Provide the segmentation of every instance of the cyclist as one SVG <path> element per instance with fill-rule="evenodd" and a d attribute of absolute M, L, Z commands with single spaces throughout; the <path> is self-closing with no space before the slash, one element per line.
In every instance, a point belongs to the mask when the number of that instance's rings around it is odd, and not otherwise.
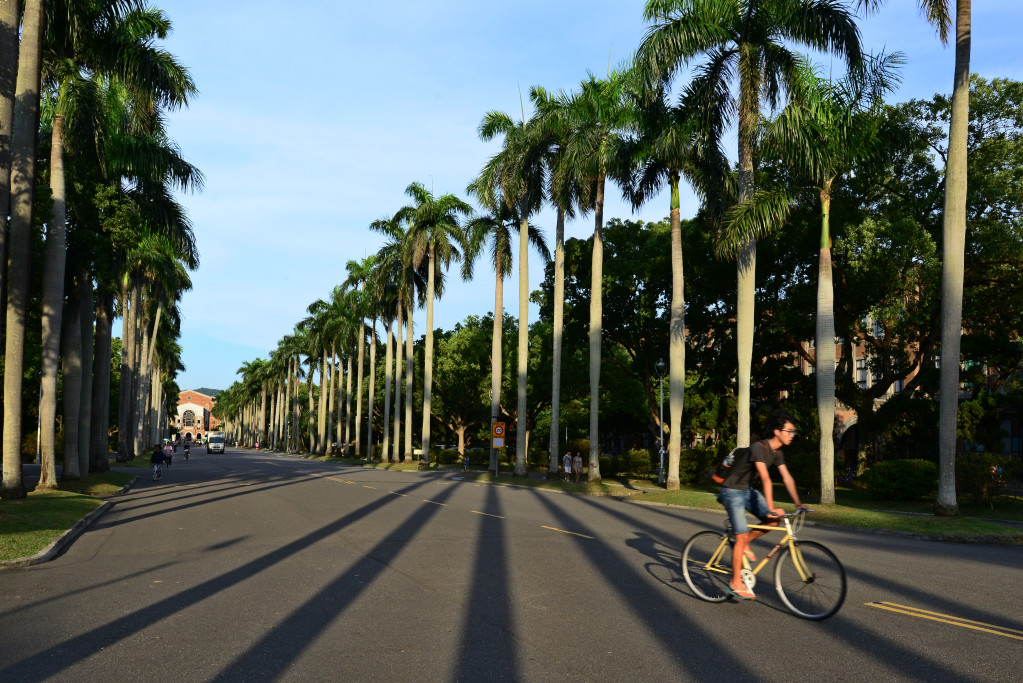
<path fill-rule="evenodd" d="M 162 469 L 161 465 L 165 462 L 165 456 L 163 448 L 157 444 L 151 456 L 151 463 L 153 466 L 153 481 L 158 481 L 162 475 Z"/>
<path fill-rule="evenodd" d="M 725 481 L 717 499 L 727 510 L 735 537 L 732 559 L 732 578 L 727 590 L 732 596 L 745 600 L 752 600 L 756 597 L 741 580 L 742 559 L 744 555 L 751 561 L 756 561 L 756 557 L 749 548 L 749 542 L 767 532 L 749 529 L 746 519 L 747 510 L 760 519 L 762 525 L 777 526 L 785 511 L 774 504 L 772 482 L 769 471 L 771 465 L 776 468 L 787 490 L 799 509 L 807 509 L 801 504 L 795 482 L 785 465 L 782 448 L 791 444 L 797 433 L 793 417 L 784 410 L 776 410 L 768 417 L 764 432 L 769 438 L 752 444 L 746 457 L 737 456 Z M 758 479 L 762 485 L 763 493 L 755 488 Z"/>
<path fill-rule="evenodd" d="M 190 442 L 186 442 L 184 445 L 184 458 L 186 461 L 189 459 L 190 453 Z"/>

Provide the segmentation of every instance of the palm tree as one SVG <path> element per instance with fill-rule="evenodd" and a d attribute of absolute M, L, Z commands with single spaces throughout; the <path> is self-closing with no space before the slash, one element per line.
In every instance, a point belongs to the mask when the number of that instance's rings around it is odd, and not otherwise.
<path fill-rule="evenodd" d="M 344 287 L 359 287 L 359 294 L 356 307 L 360 321 L 359 325 L 358 348 L 358 377 L 356 387 L 356 406 L 354 439 L 356 456 L 361 455 L 361 440 L 362 388 L 364 380 L 365 336 L 366 337 L 364 322 L 366 310 L 366 302 L 365 289 L 373 268 L 375 257 L 371 256 L 365 258 L 360 262 L 352 260 L 347 262 L 346 269 L 349 275 L 344 283 Z M 373 335 L 375 350 L 375 329 Z M 367 458 L 371 457 L 371 453 L 367 453 Z"/>
<path fill-rule="evenodd" d="M 832 189 L 837 178 L 851 170 L 856 162 L 883 153 L 885 142 L 879 134 L 882 122 L 880 110 L 885 93 L 892 91 L 898 82 L 896 70 L 903 62 L 902 56 L 897 53 L 870 60 L 867 66 L 852 71 L 838 82 L 822 78 L 808 61 L 801 66 L 791 102 L 776 119 L 768 124 L 764 138 L 764 151 L 779 157 L 804 181 L 801 188 L 784 188 L 771 192 L 758 191 L 753 198 L 734 207 L 727 217 L 728 235 L 718 243 L 719 253 L 733 254 L 745 243 L 779 227 L 785 220 L 796 201 L 793 190 L 810 189 L 818 194 L 821 207 L 815 349 L 816 361 L 817 408 L 820 431 L 821 504 L 835 504 L 834 475 L 835 343 L 830 217 Z"/>
<path fill-rule="evenodd" d="M 624 71 L 612 71 L 605 80 L 598 79 L 592 74 L 582 82 L 579 91 L 570 95 L 559 94 L 560 106 L 541 108 L 542 115 L 554 121 L 552 125 L 569 132 L 564 151 L 565 172 L 571 173 L 581 186 L 592 188 L 586 195 L 594 212 L 594 232 L 591 263 L 591 284 L 589 348 L 590 403 L 588 480 L 593 483 L 601 482 L 599 467 L 599 393 L 601 364 L 603 249 L 603 209 L 607 176 L 621 179 L 623 175 L 618 165 L 621 154 L 621 132 L 632 116 L 625 94 L 627 75 Z"/>
<path fill-rule="evenodd" d="M 738 121 L 739 201 L 747 200 L 755 193 L 754 178 L 755 136 L 763 102 L 775 108 L 783 90 L 792 87 L 800 60 L 782 41 L 845 57 L 850 66 L 860 62 L 860 38 L 853 16 L 842 5 L 814 0 L 721 0 L 696 4 L 687 0 L 647 0 L 643 17 L 652 23 L 636 55 L 640 70 L 666 80 L 696 57 L 706 55 L 707 61 L 698 69 L 690 90 L 701 95 L 693 99 L 711 120 L 733 111 Z M 741 447 L 750 444 L 750 388 L 753 342 L 756 242 L 751 240 L 740 250 L 737 262 L 737 346 L 738 350 L 737 441 Z M 728 90 L 728 82 L 735 73 L 739 78 L 737 103 Z"/>
<path fill-rule="evenodd" d="M 429 463 L 432 379 L 433 363 L 433 300 L 443 293 L 443 270 L 450 266 L 451 261 L 461 259 L 460 247 L 464 248 L 466 241 L 459 218 L 472 215 L 472 207 L 451 193 L 436 197 L 419 183 L 414 182 L 406 188 L 406 194 L 412 199 L 411 203 L 399 209 L 392 220 L 408 225 L 408 246 L 412 267 L 417 268 L 425 263 L 427 270 L 427 309 L 424 381 L 424 395 L 421 467 L 428 467 Z"/>
<path fill-rule="evenodd" d="M 519 286 L 517 430 L 515 476 L 525 476 L 528 443 L 527 404 L 528 332 L 528 247 L 530 240 L 549 261 L 549 252 L 538 230 L 529 224 L 529 216 L 539 210 L 544 198 L 545 182 L 544 145 L 536 122 L 523 119 L 516 123 L 506 114 L 494 111 L 485 115 L 478 128 L 480 138 L 486 142 L 503 134 L 503 149 L 491 158 L 468 190 L 477 196 L 485 208 L 496 215 L 499 205 L 503 205 L 504 218 L 517 219 L 519 236 Z M 492 360 L 495 370 L 492 382 L 491 417 L 496 420 L 499 408 L 501 324 L 503 317 L 503 301 L 495 300 L 493 345 L 497 356 Z M 495 266 L 499 284 L 504 276 L 495 250 Z M 496 459 L 492 453 L 490 467 L 496 471 Z M 463 275 L 471 273 L 471 265 Z M 501 240 L 495 233 L 495 240 Z"/>
<path fill-rule="evenodd" d="M 0 265 L 0 292 L 4 292 L 4 283 L 6 267 L 7 221 L 10 203 L 11 147 L 14 107 L 14 98 L 16 70 L 12 68 L 0 69 Z M 21 3 L 3 2 L 0 6 L 0 64 L 13 65 L 17 63 L 19 43 L 19 13 Z"/>
<path fill-rule="evenodd" d="M 39 119 L 39 103 L 44 5 L 43 0 L 26 0 L 19 51 L 12 138 L 11 198 L 9 232 L 10 244 L 8 256 L 6 330 L 4 363 L 3 475 L 0 485 L 0 499 L 24 499 L 26 492 L 22 479 L 21 458 L 22 416 L 22 381 L 24 370 L 25 325 L 29 292 L 29 271 L 31 256 L 32 209 L 35 184 L 35 145 Z"/>
<path fill-rule="evenodd" d="M 667 185 L 670 191 L 669 217 L 671 238 L 672 285 L 670 307 L 669 346 L 669 403 L 670 407 L 669 454 L 666 487 L 671 491 L 680 487 L 679 468 L 681 449 L 681 422 L 684 405 L 685 373 L 685 317 L 683 251 L 680 212 L 680 180 L 685 177 L 705 202 L 727 179 L 727 163 L 719 146 L 720 121 L 705 127 L 693 107 L 671 104 L 668 91 L 663 81 L 648 89 L 638 83 L 633 96 L 638 99 L 634 134 L 624 151 L 636 161 L 630 182 L 625 184 L 625 194 L 637 208 Z"/>

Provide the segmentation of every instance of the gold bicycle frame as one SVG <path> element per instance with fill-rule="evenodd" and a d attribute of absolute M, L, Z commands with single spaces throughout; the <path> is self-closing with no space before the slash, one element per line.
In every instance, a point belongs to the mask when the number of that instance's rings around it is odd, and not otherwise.
<path fill-rule="evenodd" d="M 768 554 L 753 567 L 746 556 L 742 557 L 743 568 L 750 570 L 753 575 L 757 575 L 779 550 L 786 545 L 790 547 L 794 565 L 804 582 L 812 578 L 812 574 L 804 562 L 802 556 L 798 551 L 796 544 L 797 539 L 789 518 L 799 513 L 787 513 L 782 519 L 784 526 L 752 524 L 748 525 L 751 530 L 756 529 L 766 532 L 779 531 L 784 531 L 785 535 Z M 730 535 L 726 535 L 722 540 L 718 548 L 708 562 L 706 568 L 714 571 L 719 567 L 724 570 L 721 560 L 726 554 L 729 544 Z"/>

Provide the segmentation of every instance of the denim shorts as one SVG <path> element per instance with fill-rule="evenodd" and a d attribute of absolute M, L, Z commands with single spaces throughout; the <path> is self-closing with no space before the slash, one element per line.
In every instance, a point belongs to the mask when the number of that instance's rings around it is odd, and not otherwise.
<path fill-rule="evenodd" d="M 735 534 L 747 533 L 749 529 L 746 518 L 747 510 L 755 516 L 762 522 L 771 514 L 761 491 L 752 488 L 748 490 L 741 490 L 722 487 L 721 491 L 717 498 L 727 511 Z"/>

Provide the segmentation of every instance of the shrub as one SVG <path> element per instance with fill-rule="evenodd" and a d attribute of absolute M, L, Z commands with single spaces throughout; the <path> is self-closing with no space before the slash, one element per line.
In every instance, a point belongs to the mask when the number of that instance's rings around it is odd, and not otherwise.
<path fill-rule="evenodd" d="M 528 453 L 527 461 L 528 465 L 545 467 L 549 465 L 550 459 L 549 451 L 543 450 L 533 450 Z"/>
<path fill-rule="evenodd" d="M 868 469 L 863 478 L 866 489 L 874 498 L 892 500 L 915 500 L 936 493 L 938 469 L 933 462 L 921 459 L 901 459 L 878 462 Z"/>
<path fill-rule="evenodd" d="M 644 475 L 650 473 L 652 466 L 650 450 L 642 449 L 631 449 L 625 453 L 625 464 L 629 473 L 636 475 Z"/>
<path fill-rule="evenodd" d="M 990 453 L 982 452 L 966 454 L 958 457 L 956 463 L 956 476 L 958 489 L 963 493 L 972 497 L 974 502 L 991 504 L 995 495 L 1006 480 L 1007 471 L 1012 469 L 1008 458 Z"/>
<path fill-rule="evenodd" d="M 460 461 L 461 455 L 458 450 L 452 449 L 446 449 L 436 452 L 436 462 L 442 466 L 451 465 Z"/>
<path fill-rule="evenodd" d="M 700 446 L 690 449 L 683 449 L 680 455 L 679 472 L 680 484 L 684 485 L 698 482 L 702 479 L 710 480 L 710 476 L 717 464 L 731 449 L 729 444 L 725 443 L 718 446 Z M 665 468 L 668 464 L 666 459 Z"/>
<path fill-rule="evenodd" d="M 613 461 L 611 457 L 607 456 L 600 456 L 598 460 L 599 462 L 599 471 L 602 478 L 610 477 L 614 475 L 613 468 Z M 586 461 L 584 460 L 584 466 Z"/>

